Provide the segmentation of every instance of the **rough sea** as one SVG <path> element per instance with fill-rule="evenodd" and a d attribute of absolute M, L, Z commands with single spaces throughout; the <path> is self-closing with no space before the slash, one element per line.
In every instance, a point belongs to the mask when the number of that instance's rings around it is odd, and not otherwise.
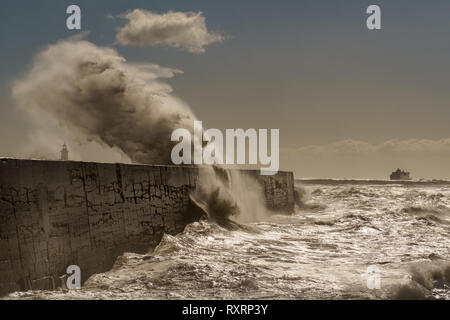
<path fill-rule="evenodd" d="M 145 254 L 127 253 L 120 257 L 110 271 L 92 276 L 79 290 L 33 291 L 10 294 L 7 298 L 40 299 L 411 299 L 450 299 L 450 184 L 396 184 L 363 182 L 354 184 L 334 181 L 320 184 L 304 184 L 297 182 L 296 188 L 302 200 L 293 215 L 272 215 L 254 222 L 246 223 L 238 230 L 230 231 L 206 220 L 189 224 L 182 233 L 175 236 L 165 235 L 157 248 Z"/>

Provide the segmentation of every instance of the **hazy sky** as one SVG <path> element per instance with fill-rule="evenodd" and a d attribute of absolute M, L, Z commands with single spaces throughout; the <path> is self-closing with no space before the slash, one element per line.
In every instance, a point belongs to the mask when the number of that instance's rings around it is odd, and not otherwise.
<path fill-rule="evenodd" d="M 184 71 L 167 81 L 173 88 L 174 94 L 189 104 L 196 115 L 207 127 L 224 128 L 279 128 L 283 169 L 295 170 L 297 177 L 314 176 L 385 178 L 397 166 L 406 166 L 418 178 L 443 177 L 450 178 L 450 142 L 442 139 L 450 138 L 450 62 L 450 2 L 446 0 L 416 0 L 374 1 L 356 0 L 266 1 L 262 0 L 192 1 L 105 0 L 83 1 L 42 0 L 38 1 L 3 0 L 0 9 L 0 95 L 0 150 L 3 155 L 14 154 L 26 131 L 26 125 L 11 96 L 11 83 L 28 70 L 36 53 L 46 46 L 78 33 L 65 29 L 66 9 L 69 4 L 79 4 L 82 10 L 82 31 L 89 31 L 86 39 L 98 45 L 113 47 L 129 61 L 144 61 Z M 223 35 L 226 40 L 205 46 L 205 52 L 197 54 L 168 47 L 144 47 L 122 46 L 115 39 L 117 28 L 125 24 L 126 20 L 108 18 L 136 8 L 150 10 L 154 12 L 181 11 L 203 12 L 208 30 Z M 382 11 L 382 30 L 370 31 L 366 28 L 366 8 L 371 4 L 378 4 Z M 385 151 L 384 146 L 392 140 L 401 151 Z"/>

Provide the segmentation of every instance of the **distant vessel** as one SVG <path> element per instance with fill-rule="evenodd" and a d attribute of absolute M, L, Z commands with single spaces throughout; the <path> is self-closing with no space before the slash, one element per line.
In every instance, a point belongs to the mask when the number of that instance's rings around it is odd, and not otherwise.
<path fill-rule="evenodd" d="M 392 180 L 411 180 L 410 173 L 402 170 L 398 168 L 397 170 L 391 173 L 390 178 Z"/>

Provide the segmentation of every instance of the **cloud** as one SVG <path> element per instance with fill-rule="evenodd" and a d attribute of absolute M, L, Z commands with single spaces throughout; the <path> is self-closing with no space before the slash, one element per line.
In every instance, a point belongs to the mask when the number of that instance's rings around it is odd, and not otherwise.
<path fill-rule="evenodd" d="M 140 9 L 136 9 L 123 15 L 124 19 L 128 19 L 128 23 L 119 29 L 116 38 L 120 44 L 126 46 L 130 45 L 139 46 L 167 46 L 184 49 L 192 53 L 201 53 L 205 51 L 204 47 L 210 44 L 223 41 L 224 37 L 222 35 L 214 33 L 209 33 L 206 26 L 205 19 L 202 12 L 176 12 L 170 11 L 163 14 L 159 14 Z"/>
<path fill-rule="evenodd" d="M 408 156 L 446 156 L 450 155 L 450 138 L 445 139 L 436 140 L 422 139 L 410 139 L 406 140 L 392 139 L 379 144 L 371 144 L 363 141 L 350 139 L 324 145 L 311 145 L 298 148 L 290 151 L 295 151 L 297 154 L 306 156 L 309 155 L 330 155 L 353 156 L 371 156 L 375 155 L 392 156 L 397 156 L 401 155 Z"/>

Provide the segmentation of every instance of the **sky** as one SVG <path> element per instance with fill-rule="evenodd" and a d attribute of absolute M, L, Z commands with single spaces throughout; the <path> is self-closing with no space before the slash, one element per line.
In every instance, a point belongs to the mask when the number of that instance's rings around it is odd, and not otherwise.
<path fill-rule="evenodd" d="M 0 7 L 0 153 L 5 156 L 21 156 L 18 146 L 23 150 L 27 135 L 33 134 L 29 128 L 29 119 L 24 118 L 12 94 L 13 83 L 29 71 L 36 55 L 47 46 L 80 33 L 66 28 L 66 7 L 71 4 L 80 5 L 82 13 L 82 32 L 88 32 L 85 39 L 100 46 L 112 47 L 130 62 L 147 62 L 184 71 L 165 81 L 173 88 L 173 94 L 189 105 L 198 118 L 209 128 L 280 128 L 281 169 L 294 171 L 296 177 L 371 178 L 387 178 L 390 172 L 399 167 L 410 170 L 414 178 L 450 178 L 450 92 L 448 76 L 450 72 L 450 2 L 446 0 L 421 1 L 411 0 L 383 1 L 348 0 L 274 1 L 261 0 L 255 1 L 185 1 L 112 0 L 82 1 L 43 0 L 39 1 L 3 0 Z M 117 30 L 128 22 L 118 16 L 137 8 L 161 14 L 168 12 L 202 12 L 209 32 L 222 35 L 224 40 L 206 45 L 200 54 L 168 46 L 132 46 L 120 44 L 116 38 Z M 382 30 L 368 30 L 366 26 L 366 7 L 375 3 L 381 7 Z M 56 144 L 55 153 L 61 148 Z"/>

